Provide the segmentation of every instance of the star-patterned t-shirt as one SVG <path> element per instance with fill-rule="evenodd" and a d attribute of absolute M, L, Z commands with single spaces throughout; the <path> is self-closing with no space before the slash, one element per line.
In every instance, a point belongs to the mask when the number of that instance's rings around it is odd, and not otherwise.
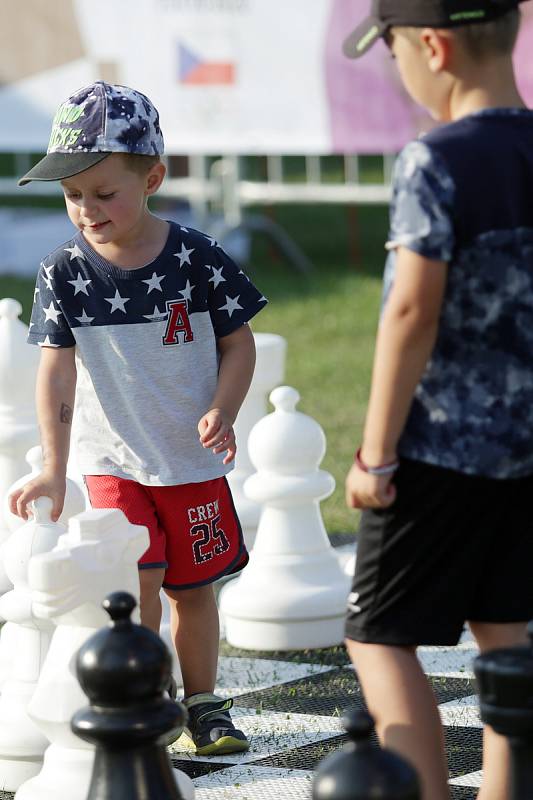
<path fill-rule="evenodd" d="M 110 474 L 148 485 L 173 485 L 210 480 L 228 473 L 232 466 L 223 464 L 224 453 L 217 456 L 200 445 L 197 428 L 198 420 L 208 410 L 216 389 L 218 370 L 217 339 L 236 331 L 266 305 L 266 299 L 214 240 L 199 232 L 170 223 L 168 238 L 160 255 L 147 266 L 127 270 L 118 268 L 98 255 L 79 233 L 48 256 L 42 264 L 38 274 L 28 342 L 49 347 L 76 347 L 77 387 L 72 439 L 79 467 L 84 474 Z"/>

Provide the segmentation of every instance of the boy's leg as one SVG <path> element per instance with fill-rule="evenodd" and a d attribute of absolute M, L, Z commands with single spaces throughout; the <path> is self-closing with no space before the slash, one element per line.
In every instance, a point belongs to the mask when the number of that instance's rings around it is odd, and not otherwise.
<path fill-rule="evenodd" d="M 140 610 L 141 624 L 159 634 L 162 610 L 160 596 L 160 592 L 164 578 L 165 573 L 165 569 L 161 568 L 148 568 L 139 570 L 140 591 Z"/>
<path fill-rule="evenodd" d="M 175 590 L 165 588 L 165 592 L 170 599 L 172 635 L 181 668 L 185 697 L 202 692 L 213 692 L 216 680 L 219 643 L 219 618 L 212 583 L 191 589 Z"/>
<path fill-rule="evenodd" d="M 497 734 L 490 726 L 485 725 L 483 743 L 483 779 L 481 788 L 477 800 L 510 800 L 510 752 L 508 742 L 506 738 Z M 485 652 L 493 649 L 511 647 L 527 643 L 527 623 L 505 624 L 470 622 L 470 627 L 481 651 Z"/>
<path fill-rule="evenodd" d="M 449 800 L 448 774 L 444 743 L 444 735 L 435 698 L 418 660 L 414 648 L 355 642 L 348 639 L 346 643 L 349 654 L 358 675 L 369 711 L 375 719 L 377 732 L 382 745 L 395 751 L 408 760 L 418 772 L 422 787 L 422 800 Z"/>

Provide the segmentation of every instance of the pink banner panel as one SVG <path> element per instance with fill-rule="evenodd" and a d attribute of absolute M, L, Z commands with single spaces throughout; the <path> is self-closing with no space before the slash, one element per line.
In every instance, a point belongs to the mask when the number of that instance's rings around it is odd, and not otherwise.
<path fill-rule="evenodd" d="M 366 15 L 370 6 L 369 0 L 333 0 L 325 48 L 326 84 L 330 113 L 332 151 L 342 153 L 395 153 L 408 142 L 433 125 L 426 112 L 410 100 L 402 86 L 393 60 L 382 42 L 377 43 L 362 59 L 349 60 L 342 54 L 342 41 Z M 533 106 L 533 4 L 529 3 L 522 6 L 523 22 L 515 57 L 519 86 L 528 105 Z"/>

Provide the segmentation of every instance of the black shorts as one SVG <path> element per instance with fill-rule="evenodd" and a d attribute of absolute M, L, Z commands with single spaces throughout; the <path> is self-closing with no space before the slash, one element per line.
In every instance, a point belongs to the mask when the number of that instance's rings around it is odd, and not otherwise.
<path fill-rule="evenodd" d="M 394 479 L 398 496 L 390 509 L 364 510 L 359 531 L 355 574 L 346 617 L 346 637 L 356 641 L 397 645 L 455 645 L 459 640 L 465 621 L 492 623 L 522 622 L 533 618 L 533 476 L 510 480 L 498 480 L 469 475 L 403 458 Z"/>

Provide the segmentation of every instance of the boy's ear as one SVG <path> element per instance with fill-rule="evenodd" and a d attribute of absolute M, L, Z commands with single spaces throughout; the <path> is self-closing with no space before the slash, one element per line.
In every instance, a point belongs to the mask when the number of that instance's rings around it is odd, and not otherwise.
<path fill-rule="evenodd" d="M 446 70 L 450 62 L 452 45 L 449 31 L 429 28 L 423 28 L 420 33 L 420 37 L 422 48 L 429 70 L 434 73 L 438 73 Z"/>
<path fill-rule="evenodd" d="M 166 174 L 166 166 L 161 162 L 159 162 L 151 167 L 146 176 L 146 185 L 145 194 L 148 196 L 154 194 L 159 188 Z"/>

